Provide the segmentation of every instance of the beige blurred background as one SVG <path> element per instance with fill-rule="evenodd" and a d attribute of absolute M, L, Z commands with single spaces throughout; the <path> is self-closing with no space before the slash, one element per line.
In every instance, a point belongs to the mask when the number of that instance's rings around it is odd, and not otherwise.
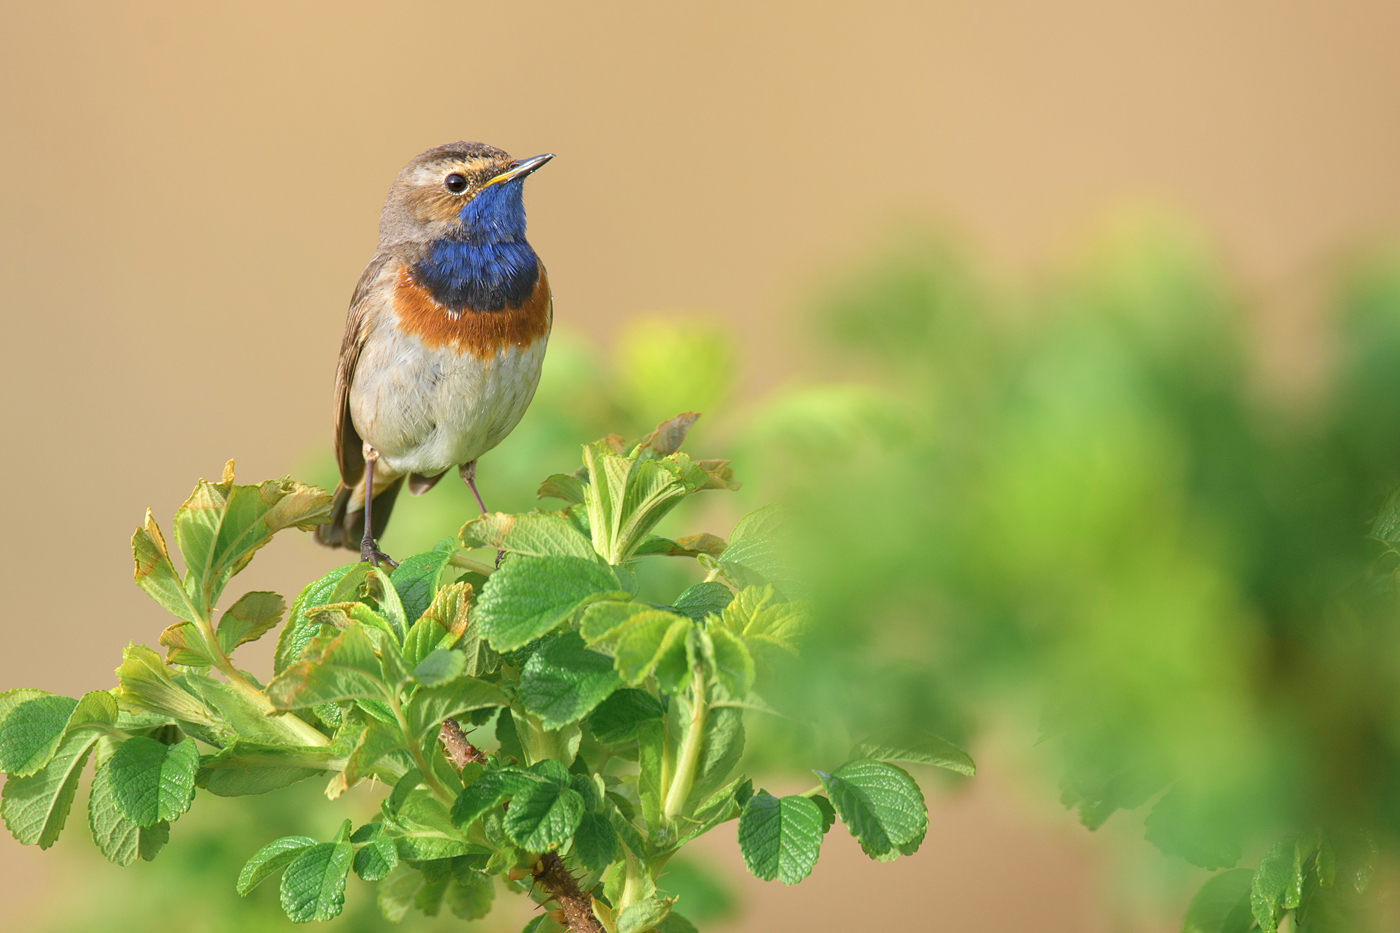
<path fill-rule="evenodd" d="M 530 237 L 551 271 L 558 322 L 606 345 L 623 321 L 644 312 L 713 315 L 741 335 L 749 385 L 768 386 L 801 368 L 805 343 L 790 311 L 839 264 L 871 245 L 894 219 L 934 219 L 1008 271 L 1033 275 L 1067 257 L 1108 211 L 1146 199 L 1203 221 L 1254 303 L 1263 383 L 1285 386 L 1322 360 L 1314 338 L 1320 283 L 1349 249 L 1400 227 L 1400 7 L 1382 0 L 1347 2 L 867 2 L 659 4 L 5 3 L 0 8 L 0 294 L 4 512 L 1 682 L 72 694 L 105 683 L 128 639 L 152 641 L 165 622 L 131 582 L 126 542 L 146 505 L 168 517 L 198 476 L 215 474 L 230 455 L 248 481 L 290 472 L 328 438 L 331 386 L 346 300 L 375 243 L 378 209 L 393 174 L 415 152 L 458 137 L 488 141 L 521 156 L 552 150 L 559 158 L 529 182 Z M 740 881 L 753 909 L 738 930 L 780 929 L 785 910 L 809 918 L 804 929 L 1171 930 L 1179 903 L 1158 917 L 1114 902 L 1102 844 L 1047 800 L 1024 799 L 987 749 L 982 774 L 961 797 L 934 796 L 930 841 L 915 859 L 877 866 L 851 846 L 832 845 L 814 879 L 792 890 Z M 5 838 L 0 841 L 0 929 L 20 929 L 33 905 L 55 895 L 49 856 Z M 253 565 L 251 583 L 287 592 L 339 559 L 293 538 Z M 854 901 L 838 882 L 853 879 L 868 896 Z M 717 847 L 741 876 L 737 853 Z"/>

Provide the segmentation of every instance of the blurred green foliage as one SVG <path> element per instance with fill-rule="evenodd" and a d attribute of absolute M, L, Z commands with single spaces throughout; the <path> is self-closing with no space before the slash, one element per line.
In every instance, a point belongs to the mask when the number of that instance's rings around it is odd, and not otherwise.
<path fill-rule="evenodd" d="M 1297 833 L 1318 841 L 1303 868 L 1315 892 L 1330 870 L 1352 873 L 1301 921 L 1305 929 L 1351 929 L 1365 920 L 1352 895 L 1378 847 L 1392 850 L 1400 828 L 1400 648 L 1394 550 L 1369 532 L 1400 480 L 1400 258 L 1381 254 L 1359 263 L 1337 285 L 1331 372 L 1324 389 L 1301 408 L 1272 403 L 1255 377 L 1241 299 L 1215 259 L 1190 230 L 1152 223 L 1115 230 L 1072 269 L 1032 287 L 1002 288 L 944 240 L 912 238 L 889 247 L 814 303 L 809 319 L 822 380 L 773 393 L 739 423 L 722 417 L 736 371 L 735 349 L 712 329 L 652 321 L 630 330 L 611 369 L 578 341 L 556 333 L 536 401 L 517 431 L 481 465 L 482 487 L 493 510 L 530 509 L 539 476 L 573 466 L 580 438 L 637 434 L 661 417 L 687 408 L 706 411 L 688 448 L 732 457 L 751 502 L 783 497 L 792 507 L 791 549 L 818 618 L 819 647 L 806 655 L 816 669 L 771 702 L 847 728 L 823 733 L 773 716 L 749 744 L 752 769 L 791 758 L 840 760 L 852 739 L 889 725 L 915 725 L 967 744 L 995 710 L 1037 722 L 1060 774 L 1059 796 L 1091 830 L 1122 809 L 1143 808 L 1147 838 L 1165 853 L 1209 869 L 1256 865 L 1273 843 Z M 427 497 L 401 500 L 384 545 L 392 553 L 423 550 L 474 513 L 467 490 L 447 481 Z M 270 834 L 262 825 L 238 846 L 231 840 L 257 821 L 245 813 L 229 828 L 227 864 L 210 870 L 210 889 L 223 891 L 233 866 Z M 1220 876 L 1227 913 L 1250 880 Z M 200 871 L 200 860 L 165 859 L 162 870 Z M 270 796 L 266 813 L 298 825 Z M 710 374 L 678 385 L 672 373 Z"/>
<path fill-rule="evenodd" d="M 843 389 L 824 384 L 777 400 L 751 429 L 744 473 L 784 486 L 800 526 L 793 537 L 830 643 L 828 675 L 808 701 L 826 696 L 832 709 L 866 707 L 867 725 L 905 718 L 957 740 L 973 711 L 1011 708 L 1039 717 L 1043 739 L 1060 764 L 1062 801 L 1092 830 L 1118 810 L 1150 805 L 1145 834 L 1164 852 L 1209 869 L 1254 863 L 1275 840 L 1294 832 L 1314 841 L 1299 854 L 1303 929 L 1351 929 L 1354 892 L 1374 862 L 1373 843 L 1400 832 L 1400 662 L 1394 556 L 1367 532 L 1400 480 L 1400 263 L 1382 258 L 1360 265 L 1341 286 L 1334 318 L 1338 351 L 1325 393 L 1302 412 L 1269 403 L 1253 377 L 1240 302 L 1210 255 L 1188 231 L 1150 223 L 1109 235 L 1081 266 L 1041 286 L 1010 295 L 988 287 L 947 245 L 927 241 L 904 246 L 849 280 L 820 303 L 817 317 L 842 366 L 859 379 Z M 1339 860 L 1355 884 L 1329 886 L 1327 860 Z M 1338 891 L 1308 916 L 1308 893 Z"/>

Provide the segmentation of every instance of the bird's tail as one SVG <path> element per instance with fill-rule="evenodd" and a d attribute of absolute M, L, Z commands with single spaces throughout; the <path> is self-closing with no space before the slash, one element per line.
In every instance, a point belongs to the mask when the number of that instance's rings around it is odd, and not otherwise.
<path fill-rule="evenodd" d="M 330 521 L 315 528 L 316 541 L 333 549 L 341 547 L 359 551 L 364 530 L 363 487 L 353 488 L 340 483 L 334 493 Z M 376 541 L 380 539 L 387 525 L 394 503 L 403 484 L 403 477 L 398 477 L 381 490 L 377 489 L 373 500 L 372 523 L 372 534 Z"/>

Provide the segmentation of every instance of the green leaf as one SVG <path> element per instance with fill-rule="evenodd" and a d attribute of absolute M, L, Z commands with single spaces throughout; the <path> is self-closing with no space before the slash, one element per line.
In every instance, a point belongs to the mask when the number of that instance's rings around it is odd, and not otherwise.
<path fill-rule="evenodd" d="M 639 616 L 624 629 L 617 641 L 615 652 L 615 667 L 625 683 L 635 685 L 651 674 L 665 655 L 677 645 L 681 645 L 694 624 L 690 619 L 665 612 Z"/>
<path fill-rule="evenodd" d="M 0 811 L 6 826 L 18 842 L 27 845 L 38 844 L 41 849 L 47 849 L 55 842 L 64 826 L 76 792 L 79 778 L 89 756 L 101 733 L 91 729 L 77 729 L 67 735 L 42 770 L 25 777 L 12 777 L 5 783 Z"/>
<path fill-rule="evenodd" d="M 815 795 L 809 799 L 812 799 L 822 812 L 823 820 L 823 825 L 822 830 L 823 834 L 829 831 L 835 823 L 837 819 L 836 811 L 828 798 L 822 795 Z"/>
<path fill-rule="evenodd" d="M 376 766 L 387 757 L 395 758 L 401 767 L 407 767 L 411 760 L 404 747 L 404 738 L 396 722 L 386 723 L 365 715 L 361 712 L 353 713 L 349 726 L 360 728 L 345 762 L 345 766 L 329 783 L 326 790 L 327 798 L 334 799 L 364 778 L 374 775 Z"/>
<path fill-rule="evenodd" d="M 750 586 L 741 590 L 721 614 L 721 625 L 749 642 L 759 639 L 765 643 L 792 650 L 807 627 L 808 619 L 805 604 L 774 601 L 774 592 L 771 586 Z"/>
<path fill-rule="evenodd" d="M 819 776 L 836 811 L 866 853 L 872 857 L 884 856 L 894 849 L 920 840 L 927 829 L 928 815 L 922 794 L 916 782 L 900 768 L 883 762 L 859 759 L 847 763 L 833 773 L 814 772 Z"/>
<path fill-rule="evenodd" d="M 1167 855 L 1176 855 L 1195 865 L 1211 870 L 1233 867 L 1241 857 L 1240 828 L 1235 812 L 1237 808 L 1209 794 L 1202 794 L 1184 782 L 1179 782 L 1158 800 L 1144 821 L 1146 839 Z"/>
<path fill-rule="evenodd" d="M 169 822 L 157 822 L 154 827 L 143 828 L 123 816 L 112 789 L 110 761 L 97 769 L 89 793 L 88 819 L 90 831 L 100 851 L 113 863 L 123 866 L 128 865 L 139 856 L 146 861 L 152 860 L 169 838 Z"/>
<path fill-rule="evenodd" d="M 218 728 L 222 724 L 204 702 L 176 683 L 174 674 L 156 652 L 142 645 L 131 645 L 124 651 L 122 664 L 117 672 L 120 685 L 115 694 L 120 709 L 129 712 L 151 712 L 211 729 Z"/>
<path fill-rule="evenodd" d="M 707 632 L 713 648 L 713 664 L 716 677 L 732 697 L 741 699 L 748 695 L 753 686 L 755 675 L 754 661 L 741 638 L 722 627 L 716 626 Z"/>
<path fill-rule="evenodd" d="M 143 526 L 137 529 L 132 539 L 132 547 L 135 566 L 135 582 L 166 610 L 182 620 L 192 621 L 196 614 L 189 603 L 181 580 L 173 565 L 163 535 L 148 508 Z"/>
<path fill-rule="evenodd" d="M 330 515 L 331 498 L 325 491 L 283 478 L 251 486 L 235 486 L 232 460 L 225 467 L 220 483 L 201 482 L 175 515 L 173 523 L 175 538 L 187 566 L 186 590 L 211 607 L 230 578 L 248 564 L 256 550 L 268 543 L 276 532 L 293 526 L 307 531 L 324 522 Z"/>
<path fill-rule="evenodd" d="M 418 768 L 414 767 L 407 770 L 394 785 L 389 797 L 382 802 L 381 808 L 383 813 L 391 816 L 398 813 L 409 794 L 423 783 L 423 774 Z"/>
<path fill-rule="evenodd" d="M 508 797 L 525 790 L 545 779 L 539 772 L 525 772 L 512 768 L 507 770 L 486 772 L 473 782 L 467 785 L 455 801 L 451 811 L 451 821 L 455 827 L 465 828 Z"/>
<path fill-rule="evenodd" d="M 526 923 L 520 933 L 561 933 L 565 928 L 557 924 L 547 913 L 538 915 Z"/>
<path fill-rule="evenodd" d="M 652 929 L 665 920 L 671 909 L 674 901 L 653 896 L 630 904 L 616 916 L 617 933 L 641 933 Z"/>
<path fill-rule="evenodd" d="M 703 739 L 690 794 L 687 799 L 686 812 L 692 812 L 694 808 L 725 784 L 743 754 L 745 738 L 741 709 L 729 707 L 711 708 L 705 719 Z"/>
<path fill-rule="evenodd" d="M 799 796 L 788 796 L 780 799 L 761 791 L 749 799 L 739 819 L 738 840 L 746 865 L 755 876 L 767 882 L 777 878 L 787 885 L 796 884 L 809 875 L 818 858 L 823 832 L 823 816 L 819 807 L 809 799 Z"/>
<path fill-rule="evenodd" d="M 1335 883 L 1337 871 L 1337 858 L 1335 848 L 1325 840 L 1319 847 L 1316 860 L 1316 872 L 1318 885 L 1322 888 L 1331 888 Z"/>
<path fill-rule="evenodd" d="M 682 452 L 658 460 L 636 461 L 627 475 L 624 495 L 615 520 L 617 530 L 612 537 L 613 553 L 605 555 L 610 563 L 619 564 L 632 557 L 654 527 L 685 498 L 695 492 L 711 487 L 712 476 Z"/>
<path fill-rule="evenodd" d="M 610 437 L 585 446 L 583 452 L 589 483 L 582 488 L 595 549 L 611 564 L 622 565 L 632 556 L 656 524 L 688 495 L 708 488 L 737 488 L 728 480 L 732 473 L 723 462 L 694 463 L 687 455 L 680 453 L 658 456 L 668 445 L 652 446 L 645 439 L 630 456 L 622 454 L 621 442 Z M 667 430 L 664 435 L 674 437 L 678 432 Z"/>
<path fill-rule="evenodd" d="M 666 791 L 665 781 L 666 773 L 666 734 L 664 724 L 656 719 L 642 723 L 637 733 L 639 770 L 637 788 L 644 820 L 648 826 L 658 826 L 660 821 L 662 799 Z"/>
<path fill-rule="evenodd" d="M 664 611 L 642 603 L 609 600 L 597 602 L 588 606 L 580 616 L 579 634 L 593 647 L 602 646 L 610 647 L 616 642 L 616 637 L 633 622 L 644 617 L 667 615 Z"/>
<path fill-rule="evenodd" d="M 283 876 L 280 889 L 282 909 L 293 922 L 328 921 L 338 916 L 343 908 L 346 879 L 353 859 L 353 848 L 348 840 L 317 844 L 302 851 L 288 866 Z"/>
<path fill-rule="evenodd" d="M 726 541 L 707 532 L 674 540 L 655 535 L 649 535 L 633 553 L 633 557 L 654 556 L 694 557 L 702 553 L 717 556 L 726 549 Z"/>
<path fill-rule="evenodd" d="M 379 615 L 386 620 L 396 644 L 401 644 L 411 621 L 406 616 L 406 612 L 388 573 L 381 568 L 370 565 L 364 578 L 363 597 L 373 603 Z"/>
<path fill-rule="evenodd" d="M 297 743 L 303 740 L 300 735 L 291 731 L 285 718 L 280 716 L 268 717 L 264 707 L 255 706 L 249 696 L 230 685 L 193 672 L 187 672 L 179 676 L 179 686 L 197 697 L 209 711 L 209 715 L 217 721 L 215 731 L 222 736 L 230 729 L 241 739 L 268 744 Z"/>
<path fill-rule="evenodd" d="M 701 622 L 707 615 L 720 615 L 733 599 L 733 592 L 722 583 L 715 581 L 706 581 L 691 586 L 682 592 L 677 598 L 673 607 L 675 611 Z"/>
<path fill-rule="evenodd" d="M 430 686 L 448 682 L 462 674 L 466 665 L 466 656 L 460 652 L 447 649 L 434 649 L 413 669 L 413 676 L 421 685 Z"/>
<path fill-rule="evenodd" d="M 477 604 L 475 618 L 477 624 L 495 651 L 508 651 L 520 648 L 546 634 L 569 619 L 580 608 L 598 600 L 625 598 L 612 571 L 596 562 L 577 557 L 518 557 L 506 562 L 491 575 Z"/>
<path fill-rule="evenodd" d="M 660 923 L 655 926 L 657 933 L 699 933 L 698 929 L 688 920 L 679 914 L 672 912 Z"/>
<path fill-rule="evenodd" d="M 447 893 L 447 903 L 452 913 L 459 918 L 466 920 L 480 919 L 489 913 L 495 893 L 494 884 L 490 876 L 472 868 L 454 862 L 452 873 L 452 883 Z"/>
<path fill-rule="evenodd" d="M 674 637 L 663 643 L 662 650 L 653 670 L 657 686 L 661 693 L 674 696 L 686 691 L 701 656 L 708 649 L 702 643 L 705 639 L 703 631 L 690 620 L 686 618 L 684 629 L 676 632 Z"/>
<path fill-rule="evenodd" d="M 220 617 L 216 633 L 221 650 L 228 656 L 240 645 L 256 640 L 279 623 L 286 608 L 284 599 L 277 593 L 261 591 L 253 591 L 243 595 Z"/>
<path fill-rule="evenodd" d="M 152 861 L 169 841 L 170 831 L 170 826 L 168 822 L 163 821 L 150 828 L 141 828 L 138 833 L 137 840 L 137 851 L 141 859 L 145 861 Z"/>
<path fill-rule="evenodd" d="M 406 666 L 414 668 L 433 652 L 447 636 L 448 632 L 437 619 L 425 615 L 414 623 L 405 638 L 402 656 Z"/>
<path fill-rule="evenodd" d="M 46 691 L 33 688 L 16 688 L 0 693 L 0 723 L 2 723 L 12 710 L 21 704 L 30 700 L 51 695 Z"/>
<path fill-rule="evenodd" d="M 740 776 L 695 807 L 686 817 L 692 825 L 688 825 L 680 841 L 680 846 L 707 833 L 722 823 L 740 816 L 744 807 L 753 794 L 752 780 Z"/>
<path fill-rule="evenodd" d="M 378 886 L 377 899 L 378 906 L 385 919 L 392 923 L 399 924 L 412 908 L 418 891 L 423 887 L 424 881 L 423 875 L 410 865 L 400 862 Z"/>
<path fill-rule="evenodd" d="M 196 785 L 217 796 L 230 797 L 261 794 L 288 786 L 329 770 L 332 753 L 328 747 L 302 747 L 262 744 L 239 739 L 214 754 L 202 758 L 195 780 Z"/>
<path fill-rule="evenodd" d="M 265 846 L 252 856 L 241 869 L 236 886 L 239 896 L 245 896 L 266 879 L 287 866 L 306 850 L 318 844 L 315 839 L 305 836 L 291 836 L 278 839 Z"/>
<path fill-rule="evenodd" d="M 115 724 L 120 714 L 116 701 L 110 692 L 98 690 L 87 693 L 82 697 L 69 717 L 66 731 L 70 733 L 76 730 L 86 728 L 98 728 Z"/>
<path fill-rule="evenodd" d="M 786 524 L 785 512 L 780 505 L 772 504 L 760 508 L 741 518 L 731 535 L 728 547 L 718 556 L 722 562 L 739 564 L 755 572 L 771 583 L 779 584 L 784 580 L 786 566 L 781 556 L 781 544 Z"/>
<path fill-rule="evenodd" d="M 398 857 L 394 841 L 384 833 L 383 823 L 373 822 L 361 827 L 351 839 L 352 843 L 360 844 L 353 861 L 353 869 L 361 879 L 371 882 L 378 881 L 386 877 L 398 864 Z"/>
<path fill-rule="evenodd" d="M 143 828 L 149 828 L 161 821 L 172 822 L 188 810 L 193 799 L 199 756 L 193 740 L 188 738 L 173 746 L 167 746 L 151 738 L 136 736 L 123 742 L 107 765 L 115 800 L 123 816 Z"/>
<path fill-rule="evenodd" d="M 22 777 L 34 774 L 43 768 L 56 753 L 71 716 L 78 706 L 78 701 L 67 697 L 44 694 L 21 702 L 12 707 L 0 722 L 0 770 L 14 777 Z"/>
<path fill-rule="evenodd" d="M 659 720 L 665 715 L 665 706 L 645 690 L 630 688 L 623 688 L 615 691 L 593 711 L 588 720 L 589 728 L 596 740 L 605 745 L 618 745 L 634 741 L 642 724 L 650 720 Z"/>
<path fill-rule="evenodd" d="M 590 812 L 600 810 L 603 805 L 606 786 L 601 775 L 590 774 L 587 765 L 582 759 L 578 759 L 567 773 L 569 774 L 569 784 L 584 800 L 586 810 Z"/>
<path fill-rule="evenodd" d="M 505 830 L 511 841 L 530 852 L 544 852 L 561 845 L 568 840 L 578 828 L 585 810 L 583 798 L 571 788 L 546 781 L 534 784 L 514 796 L 505 819 Z"/>
<path fill-rule="evenodd" d="M 508 759 L 513 759 L 522 763 L 528 763 L 512 711 L 507 708 L 501 710 L 497 716 L 495 731 L 495 735 L 498 741 L 500 755 Z"/>
<path fill-rule="evenodd" d="M 434 686 L 419 688 L 405 708 L 405 715 L 415 736 L 421 737 L 438 728 L 444 719 L 455 718 L 473 710 L 508 705 L 508 700 L 495 685 L 470 677 L 460 677 L 455 680 Z"/>
<path fill-rule="evenodd" d="M 580 504 L 584 502 L 585 481 L 576 476 L 564 474 L 553 474 L 542 483 L 537 492 L 537 498 L 558 498 L 573 504 Z"/>
<path fill-rule="evenodd" d="M 1217 874 L 1205 882 L 1193 898 L 1183 920 L 1182 933 L 1247 933 L 1253 924 L 1250 901 L 1253 872 L 1246 869 L 1235 869 Z"/>
<path fill-rule="evenodd" d="M 621 684 L 610 657 L 585 649 L 583 640 L 577 633 L 567 632 L 547 641 L 529 659 L 522 670 L 519 687 L 519 699 L 525 709 L 539 718 L 544 728 L 552 730 L 580 720 L 591 712 Z"/>
<path fill-rule="evenodd" d="M 619 856 L 618 835 L 607 815 L 597 811 L 584 813 L 573 837 L 573 853 L 583 867 L 590 871 L 600 870 L 610 864 Z"/>
<path fill-rule="evenodd" d="M 452 823 L 447 810 L 427 788 L 419 788 L 406 795 L 393 818 L 391 834 L 394 838 L 397 853 L 402 860 L 424 861 L 453 857 L 483 850 L 472 845 Z"/>
<path fill-rule="evenodd" d="M 318 632 L 320 626 L 311 624 L 306 617 L 307 611 L 332 602 L 336 588 L 349 573 L 361 565 L 350 564 L 335 569 L 304 588 L 293 602 L 287 621 L 279 637 L 274 656 L 274 673 L 279 674 L 299 659 L 304 648 Z"/>
<path fill-rule="evenodd" d="M 1252 878 L 1250 899 L 1252 914 L 1262 930 L 1272 931 L 1276 929 L 1286 910 L 1296 908 L 1300 903 L 1308 856 L 1312 852 L 1302 836 L 1289 836 L 1275 844 L 1263 857 Z"/>
<path fill-rule="evenodd" d="M 470 521 L 461 529 L 460 538 L 466 548 L 492 548 L 523 556 L 540 557 L 573 557 L 596 563 L 597 559 L 592 543 L 560 514 L 546 512 L 533 512 L 516 515 L 501 513 L 486 513 Z"/>
<path fill-rule="evenodd" d="M 901 762 L 931 765 L 969 776 L 976 775 L 975 763 L 966 752 L 944 739 L 922 730 L 896 727 L 878 732 L 857 744 L 850 755 L 852 759 L 869 759 L 891 762 Z"/>
<path fill-rule="evenodd" d="M 527 770 L 528 774 L 536 777 L 540 780 L 562 787 L 571 786 L 573 777 L 560 761 L 549 759 L 544 759 L 533 764 Z"/>
<path fill-rule="evenodd" d="M 390 691 L 383 681 L 383 671 L 368 635 L 357 625 L 353 625 L 334 635 L 317 637 L 306 646 L 300 660 L 275 677 L 265 690 L 275 709 L 294 710 L 322 703 L 361 698 L 386 698 Z"/>
<path fill-rule="evenodd" d="M 434 550 L 410 556 L 401 561 L 391 574 L 390 579 L 403 608 L 404 618 L 410 625 L 418 620 L 431 604 L 439 586 L 444 570 L 451 558 L 451 552 Z"/>

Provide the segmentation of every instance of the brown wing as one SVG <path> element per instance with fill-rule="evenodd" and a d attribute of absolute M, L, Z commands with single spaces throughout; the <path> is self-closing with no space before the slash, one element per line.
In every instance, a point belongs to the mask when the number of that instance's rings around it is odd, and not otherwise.
<path fill-rule="evenodd" d="M 376 255 L 363 272 L 352 295 L 338 365 L 335 397 L 334 450 L 342 481 L 348 487 L 355 487 L 362 479 L 364 470 L 363 443 L 352 421 L 349 399 L 357 362 L 367 334 L 370 314 L 375 308 L 376 291 L 374 287 L 393 257 L 385 252 Z"/>

